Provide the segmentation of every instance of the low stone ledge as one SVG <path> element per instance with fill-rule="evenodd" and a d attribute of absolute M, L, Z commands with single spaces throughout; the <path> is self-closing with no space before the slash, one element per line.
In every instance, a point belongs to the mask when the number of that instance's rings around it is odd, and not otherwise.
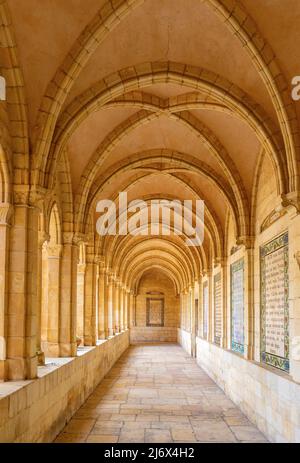
<path fill-rule="evenodd" d="M 129 331 L 127 330 L 93 347 L 83 348 L 75 358 L 63 358 L 47 359 L 47 366 L 39 368 L 37 380 L 9 382 L 0 384 L 0 443 L 25 442 L 51 442 L 64 427 L 76 411 L 86 400 L 119 358 L 129 346 Z"/>

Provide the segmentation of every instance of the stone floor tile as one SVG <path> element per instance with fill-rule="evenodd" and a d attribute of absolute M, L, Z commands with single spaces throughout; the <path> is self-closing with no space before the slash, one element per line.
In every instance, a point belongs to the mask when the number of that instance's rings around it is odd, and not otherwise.
<path fill-rule="evenodd" d="M 249 426 L 232 426 L 230 427 L 232 431 L 238 440 L 241 441 L 264 442 L 266 441 L 266 440 L 262 433 L 255 427 L 251 425 Z"/>
<path fill-rule="evenodd" d="M 95 435 L 92 434 L 91 436 L 90 434 L 86 440 L 86 443 L 117 443 L 119 438 L 118 436 L 114 435 L 99 435 L 95 434 Z"/>
<path fill-rule="evenodd" d="M 146 429 L 145 432 L 145 442 L 148 443 L 169 443 L 173 442 L 173 440 L 170 431 L 166 430 L 165 430 Z"/>
<path fill-rule="evenodd" d="M 96 420 L 88 419 L 75 419 L 73 418 L 68 424 L 64 430 L 64 432 L 68 433 L 69 434 L 89 434 L 94 426 L 96 422 Z"/>
<path fill-rule="evenodd" d="M 126 443 L 151 442 L 165 443 L 170 442 L 237 442 L 266 442 L 264 436 L 250 423 L 242 412 L 188 355 L 178 345 L 157 344 L 133 346 L 125 353 L 87 401 L 77 412 L 62 433 L 57 437 L 56 442 L 122 442 Z"/>

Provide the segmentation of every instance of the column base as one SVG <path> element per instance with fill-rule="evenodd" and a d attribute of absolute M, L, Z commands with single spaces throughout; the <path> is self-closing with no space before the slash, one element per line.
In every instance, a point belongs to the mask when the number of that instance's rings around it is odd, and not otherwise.
<path fill-rule="evenodd" d="M 77 355 L 77 343 L 75 342 L 71 343 L 60 343 L 60 357 L 76 357 Z"/>
<path fill-rule="evenodd" d="M 38 360 L 37 356 L 30 358 L 25 358 L 7 359 L 7 369 L 8 373 L 7 375 L 7 379 L 16 381 L 19 380 L 24 380 L 35 379 L 37 376 L 37 370 Z"/>
<path fill-rule="evenodd" d="M 42 366 L 45 365 L 45 355 L 43 351 L 42 350 L 38 350 L 36 354 L 37 356 L 38 366 Z"/>

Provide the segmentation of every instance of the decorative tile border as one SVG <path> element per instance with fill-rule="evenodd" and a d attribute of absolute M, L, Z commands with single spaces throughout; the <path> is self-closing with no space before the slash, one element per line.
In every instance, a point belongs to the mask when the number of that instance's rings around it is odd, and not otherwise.
<path fill-rule="evenodd" d="M 288 231 L 264 245 L 260 247 L 260 294 L 261 316 L 261 361 L 277 368 L 289 372 L 289 300 L 288 302 L 289 294 L 289 284 L 288 261 Z M 268 352 L 266 352 L 266 274 L 265 276 L 266 268 L 265 260 L 268 255 L 280 249 L 283 248 L 284 252 L 284 318 L 284 357 L 281 357 Z"/>
<path fill-rule="evenodd" d="M 208 286 L 208 282 L 206 281 L 203 285 L 203 338 L 207 340 L 208 338 L 208 329 L 209 311 L 209 299 Z"/>
<path fill-rule="evenodd" d="M 231 283 L 231 348 L 233 351 L 243 355 L 244 353 L 244 260 L 243 258 L 233 263 L 230 267 Z M 234 326 L 235 315 L 234 284 L 234 275 L 240 271 L 242 275 L 242 301 L 243 299 L 242 316 L 243 321 L 242 328 L 241 339 L 238 340 L 234 339 L 234 331 L 235 333 Z"/>
<path fill-rule="evenodd" d="M 219 307 L 220 312 L 219 317 L 222 317 L 222 295 L 221 290 L 222 292 L 221 285 L 221 273 L 218 273 L 218 274 L 214 276 L 214 342 L 218 345 L 220 345 L 221 341 L 221 333 L 217 333 L 216 329 L 217 323 L 216 324 L 217 319 L 216 317 L 217 313 L 216 308 L 216 302 L 218 294 L 217 291 L 218 289 L 220 292 L 220 309 Z M 222 328 L 222 321 L 220 319 L 221 326 L 221 330 Z"/>

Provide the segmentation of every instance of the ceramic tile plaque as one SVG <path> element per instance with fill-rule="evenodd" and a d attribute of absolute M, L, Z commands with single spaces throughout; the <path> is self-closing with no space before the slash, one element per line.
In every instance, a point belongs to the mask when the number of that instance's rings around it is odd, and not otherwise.
<path fill-rule="evenodd" d="M 208 317 L 209 307 L 208 288 L 208 282 L 205 282 L 203 286 L 203 338 L 206 339 L 208 338 Z"/>
<path fill-rule="evenodd" d="M 152 327 L 163 327 L 164 325 L 164 299 L 160 298 L 147 298 L 146 317 L 146 325 Z"/>
<path fill-rule="evenodd" d="M 221 338 L 222 332 L 222 311 L 221 288 L 221 273 L 218 273 L 218 274 L 214 276 L 214 342 L 219 345 L 220 345 Z"/>
<path fill-rule="evenodd" d="M 261 282 L 261 360 L 268 364 L 285 371 L 289 371 L 289 334 L 288 329 L 289 319 L 288 290 L 289 292 L 288 269 L 288 233 L 285 233 L 260 248 Z"/>
<path fill-rule="evenodd" d="M 232 350 L 243 355 L 244 351 L 244 259 L 241 259 L 231 265 L 231 346 Z"/>

